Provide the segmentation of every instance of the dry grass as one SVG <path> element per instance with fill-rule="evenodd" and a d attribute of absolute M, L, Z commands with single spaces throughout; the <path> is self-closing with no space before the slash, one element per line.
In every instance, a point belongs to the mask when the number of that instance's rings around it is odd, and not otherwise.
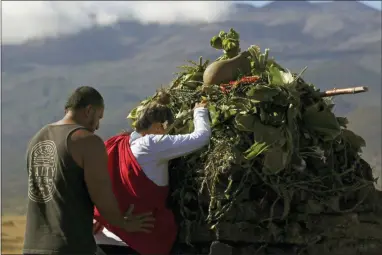
<path fill-rule="evenodd" d="M 25 216 L 16 216 L 9 215 L 5 216 L 2 216 L 2 222 L 1 241 L 2 245 L 1 246 L 1 254 L 22 254 L 23 238 L 24 240 L 25 223 L 26 221 Z"/>

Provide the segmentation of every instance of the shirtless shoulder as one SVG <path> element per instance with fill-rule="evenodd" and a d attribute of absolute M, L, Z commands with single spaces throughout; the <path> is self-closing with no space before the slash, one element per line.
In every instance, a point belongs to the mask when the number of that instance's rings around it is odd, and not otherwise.
<path fill-rule="evenodd" d="M 74 160 L 80 167 L 84 167 L 84 159 L 88 157 L 88 155 L 92 155 L 97 158 L 97 151 L 104 149 L 104 144 L 101 138 L 95 134 L 85 129 L 80 129 L 75 131 L 74 131 L 68 139 L 68 151 L 72 156 Z"/>

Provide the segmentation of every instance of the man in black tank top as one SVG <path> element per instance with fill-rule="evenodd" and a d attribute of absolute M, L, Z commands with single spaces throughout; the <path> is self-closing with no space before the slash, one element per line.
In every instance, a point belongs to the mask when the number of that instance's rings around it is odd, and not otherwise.
<path fill-rule="evenodd" d="M 99 128 L 99 121 L 103 117 L 104 107 L 103 97 L 92 87 L 83 86 L 75 90 L 68 100 L 65 107 L 66 115 L 62 120 L 44 127 L 32 138 L 28 146 L 27 153 L 28 187 L 28 204 L 27 219 L 23 254 L 68 254 L 95 255 L 97 249 L 93 235 L 93 209 L 95 204 L 103 216 L 112 224 L 131 232 L 148 232 L 152 225 L 153 217 L 148 213 L 124 218 L 119 210 L 117 202 L 112 191 L 111 183 L 107 169 L 107 156 L 104 144 L 101 138 L 93 133 Z"/>

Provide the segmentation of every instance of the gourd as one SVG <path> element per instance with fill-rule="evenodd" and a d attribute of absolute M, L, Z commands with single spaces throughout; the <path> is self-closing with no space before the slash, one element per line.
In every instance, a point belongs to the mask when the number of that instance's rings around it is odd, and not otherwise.
<path fill-rule="evenodd" d="M 204 85 L 209 85 L 225 83 L 231 81 L 236 80 L 239 75 L 249 75 L 251 72 L 251 63 L 248 57 L 252 55 L 248 51 L 244 51 L 235 57 L 230 59 L 216 61 L 209 65 L 204 72 L 203 77 L 203 81 Z"/>

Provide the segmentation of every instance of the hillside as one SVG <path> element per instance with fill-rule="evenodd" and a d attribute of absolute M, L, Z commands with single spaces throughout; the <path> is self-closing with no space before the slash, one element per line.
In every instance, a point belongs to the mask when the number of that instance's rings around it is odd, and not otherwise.
<path fill-rule="evenodd" d="M 381 151 L 380 112 L 381 78 L 381 12 L 370 8 L 356 2 L 336 2 L 315 4 L 303 1 L 290 3 L 274 2 L 262 8 L 257 8 L 244 4 L 236 4 L 235 15 L 223 22 L 208 24 L 171 25 L 143 24 L 133 21 L 121 21 L 116 25 L 89 29 L 77 34 L 37 41 L 32 41 L 19 45 L 2 45 L 2 172 L 3 210 L 23 213 L 26 192 L 26 169 L 23 161 L 27 141 L 39 128 L 48 123 L 59 119 L 63 113 L 63 106 L 67 96 L 75 87 L 85 84 L 94 86 L 103 94 L 106 104 L 105 118 L 102 120 L 100 134 L 104 138 L 114 134 L 127 126 L 126 116 L 129 110 L 141 100 L 150 95 L 160 86 L 170 82 L 177 67 L 187 59 L 195 60 L 200 56 L 212 59 L 220 54 L 209 46 L 210 37 L 218 32 L 233 27 L 242 35 L 242 50 L 252 44 L 258 44 L 262 49 L 270 47 L 271 53 L 282 65 L 296 72 L 308 66 L 303 78 L 323 89 L 352 86 L 367 85 L 370 89 L 369 93 L 353 96 L 341 96 L 336 99 L 336 112 L 349 116 L 353 129 L 366 137 L 367 145 L 365 156 L 372 159 L 380 173 Z"/>
<path fill-rule="evenodd" d="M 2 245 L 1 246 L 1 254 L 21 254 L 24 237 L 25 221 L 25 217 L 21 216 L 3 216 L 1 223 L 2 230 L 1 241 Z"/>

